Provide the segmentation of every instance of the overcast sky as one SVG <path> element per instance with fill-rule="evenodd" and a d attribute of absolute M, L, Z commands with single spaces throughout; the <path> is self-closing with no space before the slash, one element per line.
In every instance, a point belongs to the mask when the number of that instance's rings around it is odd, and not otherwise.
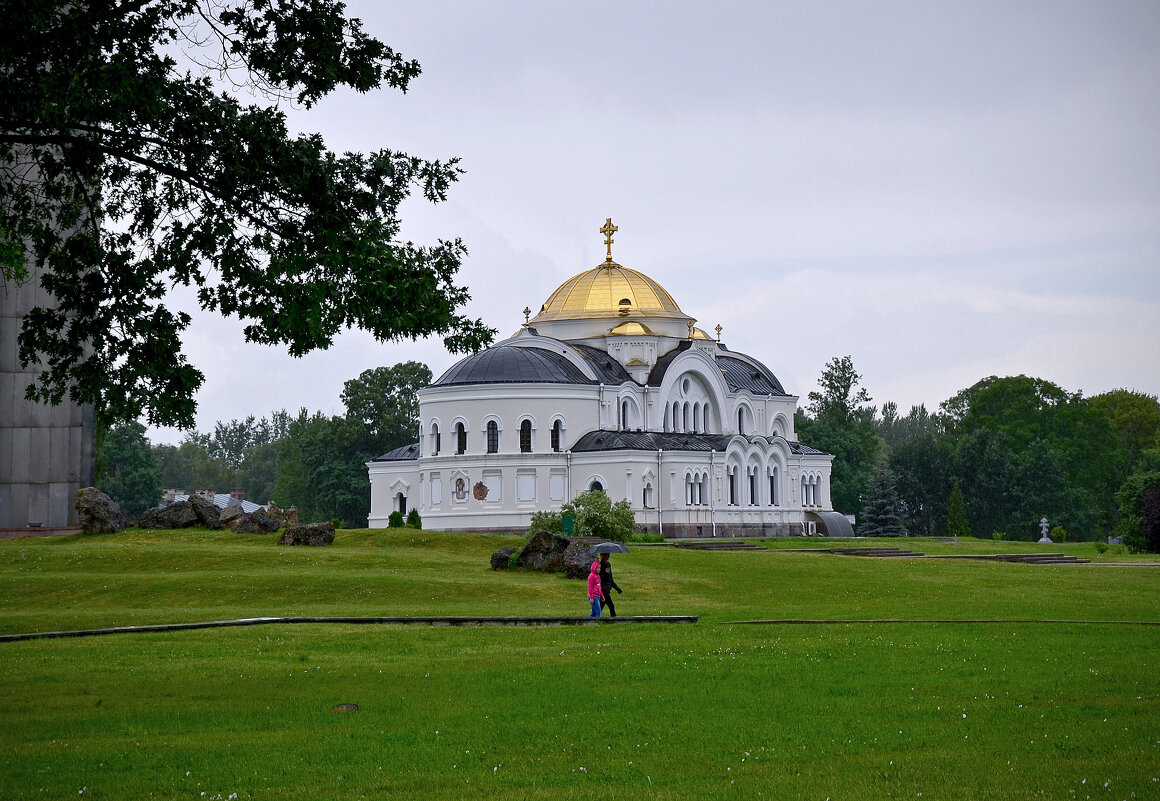
<path fill-rule="evenodd" d="M 407 202 L 403 236 L 419 243 L 460 236 L 470 250 L 460 276 L 474 298 L 468 310 L 508 337 L 562 282 L 604 260 L 601 224 L 610 216 L 617 226 L 614 260 L 653 277 L 708 332 L 720 323 L 725 345 L 761 359 L 803 403 L 830 358 L 849 354 L 875 404 L 937 405 L 985 376 L 1029 374 L 1091 396 L 1120 386 L 1160 394 L 1160 3 L 1156 2 L 624 2 L 350 2 L 368 31 L 423 65 L 409 92 L 339 93 L 308 112 L 290 111 L 293 127 L 322 134 L 334 151 L 401 150 L 427 158 L 460 157 L 465 174 L 444 203 Z M 244 344 L 239 322 L 200 314 L 185 337 L 186 354 L 208 376 L 199 396 L 198 428 L 283 408 L 342 414 L 341 384 L 368 369 L 410 359 L 426 362 L 437 376 L 455 361 L 438 340 L 381 345 L 362 332 L 347 332 L 329 351 L 294 360 L 278 349 Z M 182 432 L 153 429 L 153 441 L 177 442 Z"/>

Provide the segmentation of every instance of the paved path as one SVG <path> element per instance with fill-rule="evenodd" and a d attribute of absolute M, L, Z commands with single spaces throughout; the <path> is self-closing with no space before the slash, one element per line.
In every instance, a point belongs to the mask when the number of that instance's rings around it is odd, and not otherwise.
<path fill-rule="evenodd" d="M 160 632 L 273 624 L 319 623 L 324 624 L 367 624 L 457 626 L 538 626 L 561 625 L 600 625 L 642 623 L 697 623 L 699 616 L 620 616 L 599 618 L 577 617 L 265 617 L 218 621 L 130 626 L 83 630 L 40 632 L 0 635 L 0 642 L 72 637 L 82 637 L 114 634 Z"/>

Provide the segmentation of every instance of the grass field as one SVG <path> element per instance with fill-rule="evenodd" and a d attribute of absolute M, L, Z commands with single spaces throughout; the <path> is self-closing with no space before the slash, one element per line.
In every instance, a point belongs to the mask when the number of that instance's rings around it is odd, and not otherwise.
<path fill-rule="evenodd" d="M 720 553 L 641 547 L 616 561 L 620 614 L 697 614 L 699 624 L 582 627 L 452 628 L 364 625 L 284 625 L 0 643 L 0 798 L 596 798 L 1017 799 L 1160 798 L 1160 628 L 1131 622 L 1160 622 L 1160 568 L 1140 566 L 1040 566 L 968 560 L 865 559 L 783 550 Z M 519 539 L 407 531 L 341 531 L 333 547 L 280 548 L 274 535 L 249 537 L 209 532 L 152 532 L 0 542 L 0 634 L 264 616 L 586 615 L 583 584 L 554 576 L 490 571 L 490 551 Z M 897 619 L 914 622 L 746 625 L 736 621 L 800 618 L 835 620 Z M 963 541 L 960 552 L 1032 551 L 1034 544 Z M 910 539 L 902 544 L 927 553 L 948 552 L 954 544 Z M 1090 543 L 1049 548 L 1095 558 Z M 1023 623 L 1019 620 L 1082 620 L 1096 623 Z M 342 703 L 359 704 L 359 712 L 332 713 Z M 990 623 L 929 623 L 935 619 L 999 621 Z"/>

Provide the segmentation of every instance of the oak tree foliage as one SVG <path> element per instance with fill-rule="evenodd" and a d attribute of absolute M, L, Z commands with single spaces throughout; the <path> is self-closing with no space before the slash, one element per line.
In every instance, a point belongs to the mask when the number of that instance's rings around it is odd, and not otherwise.
<path fill-rule="evenodd" d="M 5 31 L 0 43 L 0 259 L 5 284 L 28 280 L 27 264 L 38 268 L 43 289 L 57 301 L 34 308 L 23 320 L 19 338 L 20 361 L 46 368 L 27 394 L 32 399 L 58 404 L 64 397 L 95 405 L 103 421 L 146 419 L 152 425 L 192 425 L 196 392 L 205 377 L 179 350 L 179 337 L 192 318 L 166 300 L 171 287 L 194 287 L 201 308 L 243 320 L 247 341 L 284 347 L 295 357 L 330 345 L 338 332 L 356 326 L 385 341 L 439 334 L 452 352 L 473 351 L 490 341 L 494 331 L 460 313 L 469 293 L 454 281 L 466 248 L 459 239 L 424 245 L 400 240 L 399 205 L 413 193 L 440 202 L 460 172 L 455 160 L 427 160 L 391 150 L 335 154 L 317 134 L 291 133 L 282 107 L 288 104 L 309 108 L 340 86 L 364 92 L 385 86 L 405 91 L 421 68 L 366 32 L 333 0 L 0 0 Z"/>

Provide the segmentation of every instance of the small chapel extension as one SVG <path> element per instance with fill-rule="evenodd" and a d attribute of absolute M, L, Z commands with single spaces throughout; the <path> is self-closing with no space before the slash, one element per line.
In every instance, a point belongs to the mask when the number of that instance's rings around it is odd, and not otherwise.
<path fill-rule="evenodd" d="M 367 463 L 371 486 L 370 527 L 385 527 L 391 512 L 417 507 L 428 529 L 474 531 L 526 529 L 535 510 L 555 510 L 581 492 L 596 488 L 629 501 L 640 527 L 669 537 L 778 536 L 851 533 L 848 521 L 832 509 L 829 492 L 832 456 L 797 443 L 793 426 L 798 397 L 786 393 L 777 377 L 757 359 L 732 350 L 702 331 L 657 281 L 611 260 L 612 235 L 618 229 L 608 220 L 602 230 L 608 250 L 605 262 L 564 282 L 513 336 L 458 362 L 419 395 L 420 440 Z"/>

